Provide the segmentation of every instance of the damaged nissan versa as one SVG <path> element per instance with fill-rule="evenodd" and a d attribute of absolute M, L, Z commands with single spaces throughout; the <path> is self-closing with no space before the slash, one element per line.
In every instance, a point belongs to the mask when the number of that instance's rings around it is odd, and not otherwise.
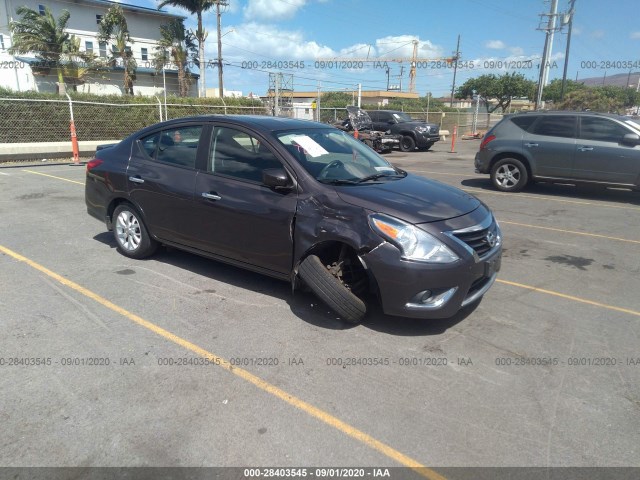
<path fill-rule="evenodd" d="M 119 252 L 136 260 L 152 255 L 159 245 L 170 246 L 288 281 L 294 290 L 306 286 L 345 321 L 359 323 L 367 312 L 367 303 L 378 298 L 385 314 L 416 318 L 447 318 L 465 306 L 478 302 L 493 284 L 500 266 L 502 245 L 501 231 L 489 208 L 475 197 L 453 187 L 406 172 L 394 166 L 350 134 L 324 124 L 285 118 L 258 116 L 202 116 L 177 119 L 150 126 L 113 145 L 102 146 L 87 165 L 85 195 L 88 214 L 102 221 L 113 233 Z"/>

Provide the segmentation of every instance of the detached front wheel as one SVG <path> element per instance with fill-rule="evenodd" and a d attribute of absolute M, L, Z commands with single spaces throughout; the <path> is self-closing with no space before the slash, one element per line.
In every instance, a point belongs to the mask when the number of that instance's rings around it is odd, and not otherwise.
<path fill-rule="evenodd" d="M 366 313 L 366 304 L 357 296 L 352 291 L 340 278 L 329 271 L 329 270 L 316 255 L 309 255 L 300 265 L 299 270 L 299 274 L 302 279 L 318 298 L 322 301 L 345 321 L 354 324 L 359 324 Z"/>
<path fill-rule="evenodd" d="M 113 232 L 119 251 L 124 255 L 131 258 L 139 259 L 147 257 L 153 254 L 157 248 L 157 243 L 149 234 L 140 215 L 135 208 L 128 204 L 122 204 L 115 208 L 113 216 Z"/>

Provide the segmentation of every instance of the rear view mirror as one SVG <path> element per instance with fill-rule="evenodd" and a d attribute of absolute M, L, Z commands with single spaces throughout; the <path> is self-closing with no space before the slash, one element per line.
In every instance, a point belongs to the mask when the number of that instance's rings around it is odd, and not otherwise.
<path fill-rule="evenodd" d="M 636 134 L 632 134 L 630 133 L 624 135 L 621 143 L 624 145 L 633 146 L 640 145 L 640 136 Z"/>
<path fill-rule="evenodd" d="M 291 187 L 292 183 L 286 171 L 282 168 L 271 168 L 263 170 L 262 178 L 263 180 L 263 184 L 271 188 L 276 189 L 287 189 Z"/>

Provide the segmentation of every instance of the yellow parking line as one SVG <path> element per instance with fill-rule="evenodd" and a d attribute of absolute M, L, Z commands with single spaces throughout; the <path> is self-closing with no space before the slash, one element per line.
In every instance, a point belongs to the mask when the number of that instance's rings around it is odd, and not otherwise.
<path fill-rule="evenodd" d="M 290 394 L 276 386 L 267 382 L 247 371 L 232 365 L 226 360 L 132 313 L 97 294 L 29 259 L 1 245 L 0 252 L 28 265 L 62 284 L 95 301 L 105 307 L 121 315 L 160 336 L 192 352 L 205 358 L 262 390 L 293 406 L 395 461 L 413 470 L 426 478 L 433 480 L 447 480 L 442 475 L 422 465 L 417 461 L 328 413 Z"/>
<path fill-rule="evenodd" d="M 600 238 L 617 241 L 640 244 L 640 240 L 634 240 L 608 236 L 605 235 L 589 233 L 562 229 L 550 227 L 546 227 L 515 222 L 500 220 L 499 222 L 501 225 L 504 224 L 520 226 L 529 228 L 533 228 L 545 230 L 565 233 Z"/>
<path fill-rule="evenodd" d="M 614 306 L 593 301 L 582 298 L 569 295 L 528 285 L 518 283 L 499 279 L 497 279 L 496 282 L 511 286 L 512 286 L 542 293 L 586 304 L 615 311 L 629 314 L 640 317 L 640 312 L 633 310 Z"/>
<path fill-rule="evenodd" d="M 80 185 L 84 185 L 86 183 L 73 180 L 69 179 L 52 175 L 34 171 L 26 169 L 22 169 L 22 171 L 29 173 L 48 177 L 73 183 L 75 183 Z"/>

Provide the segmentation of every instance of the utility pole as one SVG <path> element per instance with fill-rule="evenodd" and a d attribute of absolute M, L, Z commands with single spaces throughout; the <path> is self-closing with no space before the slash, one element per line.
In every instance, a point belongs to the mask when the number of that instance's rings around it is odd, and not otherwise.
<path fill-rule="evenodd" d="M 217 29 L 218 66 L 218 89 L 219 97 L 224 98 L 223 73 L 222 49 L 222 45 L 221 22 L 221 10 L 220 12 L 221 1 L 226 7 L 227 3 L 223 0 L 217 0 L 216 3 Z"/>
<path fill-rule="evenodd" d="M 389 81 L 390 75 L 390 69 L 387 65 L 386 69 L 387 79 L 387 86 L 386 90 L 389 91 L 390 85 L 390 79 Z"/>
<path fill-rule="evenodd" d="M 413 50 L 409 77 L 410 81 L 409 86 L 409 91 L 414 94 L 415 91 L 416 78 L 417 60 L 417 55 L 419 42 L 417 40 L 413 40 Z"/>
<path fill-rule="evenodd" d="M 357 105 L 359 109 L 361 106 L 362 88 L 361 83 L 358 83 L 358 100 Z"/>
<path fill-rule="evenodd" d="M 400 68 L 400 75 L 398 76 L 399 78 L 399 92 L 402 92 L 402 78 L 404 69 L 404 65 L 401 65 Z"/>
<path fill-rule="evenodd" d="M 274 116 L 278 116 L 279 114 L 279 100 L 280 78 L 280 73 L 276 73 L 275 79 L 274 98 Z"/>
<path fill-rule="evenodd" d="M 568 14 L 568 27 L 567 42 L 566 46 L 564 66 L 560 97 L 560 101 L 564 99 L 564 93 L 566 85 L 568 64 L 569 60 L 571 38 L 572 32 L 573 17 L 575 10 L 575 0 L 570 0 L 570 6 Z"/>
<path fill-rule="evenodd" d="M 535 106 L 536 110 L 541 108 L 543 89 L 548 78 L 548 66 L 550 54 L 552 49 L 553 35 L 556 29 L 557 6 L 558 0 L 551 0 L 551 9 L 549 15 L 542 14 L 543 17 L 548 16 L 548 20 L 547 27 L 543 28 L 539 28 L 539 30 L 544 30 L 546 34 L 542 62 L 540 66 L 540 70 L 536 100 Z"/>
<path fill-rule="evenodd" d="M 453 103 L 455 88 L 457 69 L 458 62 L 460 55 L 459 46 L 460 48 L 460 34 L 458 34 L 457 41 L 457 45 L 454 60 L 455 62 L 454 67 L 453 80 L 451 92 L 450 108 L 453 108 Z"/>

